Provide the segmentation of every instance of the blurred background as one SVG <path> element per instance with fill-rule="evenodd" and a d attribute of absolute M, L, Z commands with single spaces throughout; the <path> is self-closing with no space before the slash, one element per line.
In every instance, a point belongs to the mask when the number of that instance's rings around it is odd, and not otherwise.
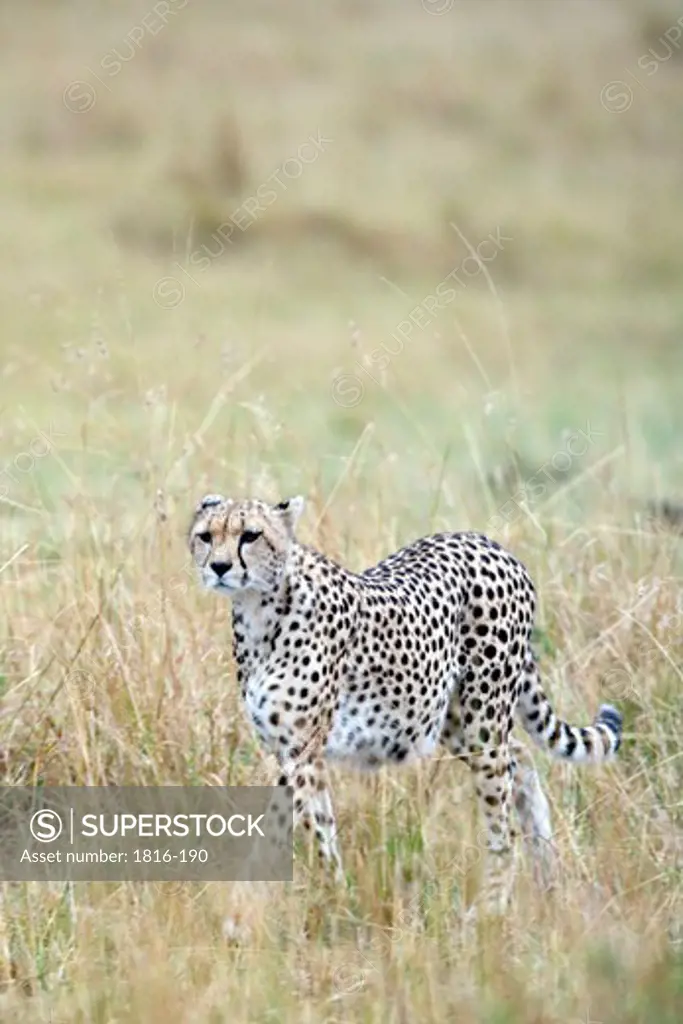
<path fill-rule="evenodd" d="M 222 1021 L 227 998 L 235 1021 L 464 1021 L 679 1021 L 681 982 L 681 577 L 678 532 L 683 524 L 683 245 L 683 6 L 667 0 L 4 0 L 0 4 L 0 494 L 3 633 L 0 661 L 0 767 L 7 781 L 88 784 L 254 783 L 267 768 L 240 709 L 229 653 L 228 609 L 198 592 L 183 539 L 194 504 L 205 492 L 310 500 L 301 535 L 357 569 L 430 530 L 477 528 L 504 540 L 529 567 L 540 591 L 539 646 L 549 690 L 563 715 L 585 721 L 602 699 L 614 699 L 625 713 L 627 734 L 617 776 L 543 769 L 562 846 L 563 886 L 554 909 L 526 891 L 523 926 L 511 938 L 510 974 L 492 970 L 484 998 L 474 982 L 479 956 L 464 937 L 455 853 L 476 846 L 454 765 L 452 787 L 434 788 L 425 769 L 334 789 L 357 903 L 350 907 L 311 881 L 273 904 L 290 945 L 272 930 L 258 931 L 248 972 L 224 972 L 221 886 L 176 902 L 146 888 L 3 888 L 0 931 L 0 1011 L 13 1021 Z M 392 928 L 413 893 L 435 910 L 378 957 L 365 955 L 364 927 Z M 425 866 L 424 849 L 435 849 L 448 869 Z M 296 931 L 304 917 L 317 945 Z"/>
<path fill-rule="evenodd" d="M 396 509 L 424 518 L 441 486 L 457 522 L 466 523 L 494 511 L 485 476 L 516 455 L 537 469 L 586 421 L 601 435 L 591 457 L 630 446 L 618 466 L 620 496 L 681 489 L 679 384 L 683 253 L 680 244 L 681 113 L 683 70 L 679 5 L 665 0 L 386 0 L 279 3 L 262 0 L 162 0 L 156 3 L 3 2 L 0 64 L 3 216 L 1 246 L 3 450 L 10 461 L 53 416 L 63 461 L 91 496 L 127 500 L 142 480 L 184 490 L 222 483 L 242 491 L 330 490 L 359 440 L 374 471 L 387 477 Z M 32 473 L 16 472 L 9 498 L 25 503 L 39 485 L 47 502 L 74 488 L 54 459 L 43 459 Z M 192 460 L 177 462 L 208 414 Z"/>

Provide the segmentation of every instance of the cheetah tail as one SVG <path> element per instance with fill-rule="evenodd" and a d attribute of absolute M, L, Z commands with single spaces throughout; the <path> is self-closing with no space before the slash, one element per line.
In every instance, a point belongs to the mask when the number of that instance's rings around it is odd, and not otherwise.
<path fill-rule="evenodd" d="M 553 709 L 541 686 L 537 665 L 530 654 L 524 670 L 521 683 L 522 687 L 516 712 L 521 723 L 534 742 L 556 759 L 587 763 L 601 763 L 613 757 L 620 747 L 622 735 L 622 716 L 612 705 L 602 704 L 591 726 L 583 727 L 571 725 L 559 719 Z"/>

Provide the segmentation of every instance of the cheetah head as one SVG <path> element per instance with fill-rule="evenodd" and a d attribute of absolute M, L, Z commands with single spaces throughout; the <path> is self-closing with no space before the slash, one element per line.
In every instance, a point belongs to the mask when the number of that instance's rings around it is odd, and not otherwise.
<path fill-rule="evenodd" d="M 267 592 L 277 588 L 285 570 L 290 549 L 295 542 L 294 527 L 304 507 L 304 498 L 295 497 L 274 505 L 256 499 L 237 501 L 218 495 L 207 495 L 197 505 L 188 538 L 189 546 L 204 586 L 230 596 L 240 591 L 252 590 Z"/>

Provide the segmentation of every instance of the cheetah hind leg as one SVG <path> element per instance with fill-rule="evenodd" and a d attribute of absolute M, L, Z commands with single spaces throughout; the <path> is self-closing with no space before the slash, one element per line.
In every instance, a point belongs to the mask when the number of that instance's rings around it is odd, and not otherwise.
<path fill-rule="evenodd" d="M 520 825 L 524 844 L 531 861 L 534 880 L 539 888 L 547 892 L 553 889 L 556 876 L 556 858 L 552 835 L 550 808 L 532 758 L 526 746 L 512 736 L 509 741 L 511 757 L 512 787 L 513 802 Z"/>
<path fill-rule="evenodd" d="M 498 736 L 498 742 L 488 743 L 488 729 L 475 713 L 467 715 L 468 725 L 462 722 L 460 701 L 454 701 L 448 711 L 440 740 L 452 754 L 466 762 L 474 775 L 476 790 L 485 824 L 483 835 L 485 846 L 485 858 L 481 893 L 478 901 L 487 916 L 498 916 L 504 914 L 508 904 L 515 872 L 515 853 L 509 819 L 513 785 L 510 753 L 506 737 Z M 474 906 L 468 917 L 478 916 Z"/>
<path fill-rule="evenodd" d="M 509 823 L 509 808 L 510 800 L 515 808 L 526 847 L 531 856 L 535 881 L 546 888 L 552 876 L 552 853 L 550 815 L 547 801 L 532 760 L 523 744 L 511 737 L 505 748 L 499 747 L 495 752 L 481 751 L 477 736 L 469 744 L 462 725 L 459 702 L 455 701 L 449 709 L 442 733 L 442 742 L 452 755 L 466 762 L 477 777 L 477 790 L 486 821 L 487 858 L 484 903 L 491 910 L 501 913 L 507 905 L 515 873 L 515 850 L 512 844 L 513 832 Z M 485 763 L 493 756 L 492 764 Z"/>

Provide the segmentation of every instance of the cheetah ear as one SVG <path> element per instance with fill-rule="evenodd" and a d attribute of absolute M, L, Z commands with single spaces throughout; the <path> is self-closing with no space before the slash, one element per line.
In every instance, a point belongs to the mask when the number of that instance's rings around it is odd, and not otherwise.
<path fill-rule="evenodd" d="M 305 506 L 305 499 L 301 496 L 296 496 L 281 502 L 273 507 L 273 512 L 281 518 L 291 533 L 293 533 L 296 524 Z"/>
<path fill-rule="evenodd" d="M 211 508 L 225 503 L 227 499 L 220 495 L 216 494 L 210 494 L 205 496 L 196 504 L 193 516 L 189 525 L 187 535 L 187 540 L 190 545 L 192 544 L 193 530 L 199 516 L 205 511 Z"/>
<path fill-rule="evenodd" d="M 211 507 L 220 505 L 226 502 L 227 499 L 221 495 L 215 494 L 208 494 L 202 498 L 200 502 L 196 505 L 195 514 L 197 514 Z"/>

